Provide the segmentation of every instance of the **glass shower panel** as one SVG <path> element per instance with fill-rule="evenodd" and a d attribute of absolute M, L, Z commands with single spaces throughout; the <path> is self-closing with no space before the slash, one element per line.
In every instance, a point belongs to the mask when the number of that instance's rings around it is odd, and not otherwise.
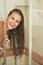
<path fill-rule="evenodd" d="M 24 29 L 25 37 L 24 50 L 22 57 L 23 58 L 18 57 L 18 55 L 15 59 L 15 56 L 11 54 L 10 53 L 10 49 L 8 50 L 7 48 L 7 55 L 8 53 L 7 60 L 7 65 L 15 65 L 13 64 L 20 65 L 28 65 L 28 44 L 29 46 L 28 41 L 29 37 L 28 36 L 28 12 L 29 14 L 28 10 L 28 6 L 18 5 L 20 6 L 16 5 L 15 4 L 15 8 L 19 9 L 23 12 L 24 18 Z"/>
<path fill-rule="evenodd" d="M 29 11 L 29 7 L 27 3 L 29 2 L 25 1 L 26 0 L 22 1 L 25 3 L 26 2 L 26 4 L 24 5 L 11 5 L 15 3 L 15 1 L 7 0 L 9 1 L 5 0 L 1 1 L 3 0 L 1 0 L 0 3 L 0 8 L 1 8 L 0 11 L 0 65 L 28 65 L 28 56 L 29 56 L 28 52 L 29 48 L 28 49 L 29 43 L 28 44 L 29 36 L 28 38 L 29 34 L 28 36 L 29 33 L 28 26 L 29 28 L 28 23 L 28 18 L 29 14 L 28 16 L 29 12 L 28 9 Z M 10 46 L 9 43 L 7 49 L 6 47 L 6 33 L 9 33 L 5 31 L 7 30 L 6 27 L 6 21 L 7 15 L 10 10 L 15 9 L 13 8 L 17 8 L 21 10 L 24 16 L 24 31 L 25 37 L 24 50 L 22 57 L 21 59 L 19 56 L 15 57 L 15 55 L 11 52 L 13 52 L 11 48 L 10 50 Z M 9 4 L 11 1 L 11 3 L 8 7 L 8 2 Z M 3 7 L 1 7 L 1 6 L 2 6 Z M 12 6 L 12 7 L 11 8 L 11 6 Z M 7 10 L 7 8 L 8 8 L 8 9 Z"/>
<path fill-rule="evenodd" d="M 0 20 L 0 65 L 2 65 L 4 61 L 4 51 L 3 46 L 4 34 L 4 27 L 3 29 L 4 25 L 4 22 Z"/>
<path fill-rule="evenodd" d="M 29 8 L 28 4 L 26 7 L 26 5 L 22 6 L 24 5 L 18 6 L 16 4 L 15 8 L 17 8 L 21 9 L 24 15 L 24 25 L 25 37 L 25 41 L 24 54 L 23 58 L 24 60 L 23 59 L 24 65 L 28 65 L 28 54 L 29 56 L 28 52 L 29 46 L 28 48 L 29 44 L 28 42 L 29 38 L 28 36 L 29 36 L 28 24 L 29 26 L 28 22 L 28 18 L 29 14 L 28 16 L 29 12 L 28 9 L 29 11 L 28 7 Z"/>
<path fill-rule="evenodd" d="M 5 62 L 4 57 L 4 27 L 5 15 L 5 10 L 4 5 L 5 7 L 4 2 L 4 0 L 0 0 L 0 65 L 4 65 L 4 60 Z"/>

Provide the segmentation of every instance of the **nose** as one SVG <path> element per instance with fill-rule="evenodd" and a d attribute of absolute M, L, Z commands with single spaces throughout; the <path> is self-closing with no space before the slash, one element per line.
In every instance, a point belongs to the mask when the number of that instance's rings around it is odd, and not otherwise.
<path fill-rule="evenodd" d="M 14 19 L 13 24 L 15 27 L 16 25 L 16 21 Z"/>
<path fill-rule="evenodd" d="M 13 20 L 12 23 L 15 24 L 15 20 Z"/>

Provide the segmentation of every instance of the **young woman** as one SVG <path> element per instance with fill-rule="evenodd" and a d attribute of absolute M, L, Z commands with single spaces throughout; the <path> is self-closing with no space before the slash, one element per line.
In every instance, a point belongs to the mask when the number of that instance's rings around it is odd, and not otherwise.
<path fill-rule="evenodd" d="M 13 54 L 22 56 L 24 48 L 24 18 L 23 14 L 20 9 L 14 9 L 11 11 L 10 12 L 7 17 L 6 22 L 6 46 L 7 48 L 9 43 L 10 49 L 13 49 Z"/>

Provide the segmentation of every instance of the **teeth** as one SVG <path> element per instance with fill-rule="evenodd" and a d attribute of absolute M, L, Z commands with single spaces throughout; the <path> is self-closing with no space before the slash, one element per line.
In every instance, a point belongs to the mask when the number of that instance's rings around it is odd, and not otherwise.
<path fill-rule="evenodd" d="M 10 24 L 13 28 L 13 24 L 10 23 Z"/>

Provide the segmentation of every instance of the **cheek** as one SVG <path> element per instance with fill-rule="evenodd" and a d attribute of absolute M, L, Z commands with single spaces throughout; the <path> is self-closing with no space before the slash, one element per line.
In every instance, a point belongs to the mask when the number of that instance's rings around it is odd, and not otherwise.
<path fill-rule="evenodd" d="M 18 27 L 19 24 L 17 22 L 15 26 Z"/>
<path fill-rule="evenodd" d="M 15 24 L 18 26 L 19 26 L 19 23 Z"/>

